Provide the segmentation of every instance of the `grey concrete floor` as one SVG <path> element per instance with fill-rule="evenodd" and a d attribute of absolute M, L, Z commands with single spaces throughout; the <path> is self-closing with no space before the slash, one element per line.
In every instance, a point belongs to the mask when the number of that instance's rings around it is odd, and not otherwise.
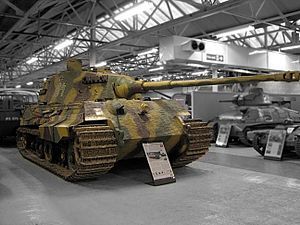
<path fill-rule="evenodd" d="M 22 158 L 15 147 L 0 147 L 0 225 L 99 225 L 103 224 L 110 225 L 128 224 L 132 225 L 153 224 L 191 225 L 195 224 L 254 225 L 287 225 L 300 224 L 300 166 L 299 159 L 290 159 L 280 162 L 263 160 L 255 151 L 250 148 L 237 147 L 225 149 L 217 148 L 212 146 L 209 153 L 200 160 L 193 163 L 186 167 L 174 170 L 178 182 L 156 187 L 145 184 L 150 178 L 147 168 L 139 164 L 134 166 L 121 165 L 111 173 L 101 176 L 96 180 L 77 183 L 69 183 L 41 168 Z"/>

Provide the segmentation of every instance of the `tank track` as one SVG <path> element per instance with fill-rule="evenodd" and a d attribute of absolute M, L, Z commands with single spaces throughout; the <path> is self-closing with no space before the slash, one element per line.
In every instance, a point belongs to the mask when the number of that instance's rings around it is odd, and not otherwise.
<path fill-rule="evenodd" d="M 73 157 L 72 163 L 69 162 L 70 154 L 62 161 L 58 161 L 57 163 L 52 163 L 38 156 L 35 149 L 30 148 L 28 141 L 32 141 L 35 138 L 39 138 L 39 131 L 36 129 L 24 128 L 19 128 L 17 132 L 18 133 L 17 140 L 17 145 L 22 156 L 31 161 L 57 175 L 68 181 L 76 181 L 94 178 L 109 171 L 114 165 L 117 159 L 117 145 L 113 130 L 107 126 L 100 126 L 96 125 L 94 126 L 79 126 L 74 128 L 74 144 L 72 145 L 73 140 L 66 141 L 62 144 L 53 144 L 58 152 L 63 153 L 67 153 L 66 148 L 74 147 L 70 149 Z M 21 142 L 26 140 L 25 144 Z M 39 139 L 40 141 L 44 140 Z"/>
<path fill-rule="evenodd" d="M 205 122 L 203 122 L 200 120 L 185 120 L 184 122 L 186 127 L 187 127 L 185 136 L 186 136 L 187 145 L 188 145 L 186 150 L 171 162 L 173 168 L 174 167 L 182 167 L 198 159 L 204 155 L 209 149 L 211 138 L 211 126 L 207 126 L 209 125 Z"/>

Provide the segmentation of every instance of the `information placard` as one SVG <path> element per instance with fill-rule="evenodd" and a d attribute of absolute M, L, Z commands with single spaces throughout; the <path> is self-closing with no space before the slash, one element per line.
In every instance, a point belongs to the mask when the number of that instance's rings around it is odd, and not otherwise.
<path fill-rule="evenodd" d="M 221 124 L 219 127 L 218 136 L 216 142 L 216 146 L 223 147 L 227 147 L 232 125 L 230 124 Z"/>
<path fill-rule="evenodd" d="M 286 136 L 286 130 L 272 130 L 269 132 L 267 144 L 264 156 L 265 159 L 280 160 L 282 159 L 282 155 L 284 147 Z"/>
<path fill-rule="evenodd" d="M 176 181 L 168 156 L 163 143 L 161 142 L 156 142 L 152 143 L 143 143 L 143 148 L 148 162 L 152 177 L 153 181 L 153 185 L 159 185 L 164 184 L 171 183 Z"/>

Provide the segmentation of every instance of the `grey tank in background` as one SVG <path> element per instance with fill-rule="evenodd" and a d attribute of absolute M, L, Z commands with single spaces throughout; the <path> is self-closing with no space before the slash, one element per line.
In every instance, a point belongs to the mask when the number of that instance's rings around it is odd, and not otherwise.
<path fill-rule="evenodd" d="M 220 102 L 231 102 L 235 105 L 235 109 L 229 112 L 221 114 L 211 122 L 214 132 L 215 139 L 218 133 L 218 129 L 221 124 L 231 124 L 230 140 L 234 141 L 238 141 L 246 145 L 252 145 L 252 140 L 247 137 L 247 133 L 250 131 L 265 129 L 273 129 L 278 125 L 285 124 L 300 123 L 300 112 L 290 109 L 284 106 L 286 105 L 290 105 L 290 102 L 294 99 L 283 97 L 272 97 L 263 92 L 263 88 L 250 88 L 249 93 L 236 95 L 230 100 L 224 100 Z"/>

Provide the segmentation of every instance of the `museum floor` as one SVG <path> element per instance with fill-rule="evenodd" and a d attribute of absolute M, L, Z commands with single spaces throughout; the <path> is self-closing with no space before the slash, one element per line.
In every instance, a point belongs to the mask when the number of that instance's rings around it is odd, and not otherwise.
<path fill-rule="evenodd" d="M 96 180 L 77 183 L 69 183 L 24 159 L 19 155 L 15 147 L 5 147 L 0 147 L 0 225 L 107 225 L 121 225 L 178 224 L 198 225 L 213 224 L 240 225 L 244 224 L 251 225 L 263 224 L 286 225 L 300 224 L 300 159 L 289 159 L 281 162 L 264 160 L 251 148 L 238 147 L 223 149 L 212 146 L 210 151 L 204 158 L 189 165 L 184 168 L 176 169 L 175 174 L 177 179 L 176 183 L 156 187 L 145 184 L 150 178 L 147 168 L 141 165 L 131 166 L 127 164 L 118 166 L 112 173 L 101 176 Z"/>

